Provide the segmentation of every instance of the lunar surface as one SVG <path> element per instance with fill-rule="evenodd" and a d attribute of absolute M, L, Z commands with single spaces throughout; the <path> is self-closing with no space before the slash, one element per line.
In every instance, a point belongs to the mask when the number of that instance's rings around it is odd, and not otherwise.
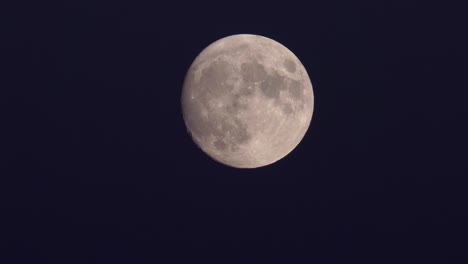
<path fill-rule="evenodd" d="M 272 164 L 289 154 L 302 140 L 311 122 L 314 105 L 314 98 L 311 81 L 303 65 L 291 51 L 281 44 L 271 39 L 256 35 L 242 34 L 225 37 L 211 44 L 200 53 L 189 68 L 184 82 L 181 99 L 183 116 L 187 129 L 193 140 L 204 152 L 218 162 L 237 168 L 255 168 Z"/>

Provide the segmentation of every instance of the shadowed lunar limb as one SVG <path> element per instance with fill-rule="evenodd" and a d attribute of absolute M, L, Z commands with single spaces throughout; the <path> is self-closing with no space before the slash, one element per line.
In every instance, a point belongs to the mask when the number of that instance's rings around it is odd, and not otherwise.
<path fill-rule="evenodd" d="M 229 166 L 240 168 L 253 168 L 265 166 L 275 162 L 287 155 L 300 143 L 308 128 L 312 118 L 314 99 L 311 83 L 304 67 L 294 54 L 278 42 L 262 36 L 242 34 L 226 37 L 213 43 L 200 53 L 192 64 L 186 75 L 181 98 L 183 115 L 186 126 L 194 141 L 204 152 L 214 159 Z"/>

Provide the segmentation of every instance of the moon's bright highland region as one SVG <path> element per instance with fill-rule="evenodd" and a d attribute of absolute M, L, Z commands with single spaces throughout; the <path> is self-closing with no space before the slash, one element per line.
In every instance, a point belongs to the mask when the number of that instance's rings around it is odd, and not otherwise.
<path fill-rule="evenodd" d="M 183 87 L 181 100 L 183 116 L 186 126 L 194 141 L 204 152 L 215 160 L 229 166 L 240 168 L 255 168 L 272 164 L 289 154 L 302 140 L 311 122 L 314 105 L 314 98 L 311 81 L 303 65 L 291 51 L 281 44 L 271 39 L 259 35 L 241 34 L 223 38 L 206 47 L 197 57 L 188 70 Z"/>

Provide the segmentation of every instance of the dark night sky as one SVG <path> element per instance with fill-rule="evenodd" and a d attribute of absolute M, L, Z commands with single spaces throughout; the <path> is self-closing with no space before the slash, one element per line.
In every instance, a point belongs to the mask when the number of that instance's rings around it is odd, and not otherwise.
<path fill-rule="evenodd" d="M 254 2 L 221 1 L 211 6 L 176 4 L 164 6 L 156 1 L 69 1 L 65 4 L 19 3 L 2 10 L 2 64 L 8 69 L 2 71 L 0 91 L 0 263 L 388 263 L 455 263 L 466 257 L 468 246 L 466 237 L 468 156 L 467 151 L 467 29 L 462 8 L 445 3 L 398 1 L 309 1 L 301 6 L 286 2 L 266 6 Z M 186 71 L 198 53 L 216 39 L 239 33 L 259 34 L 276 40 L 294 52 L 306 67 L 314 87 L 315 107 L 312 123 L 303 141 L 291 154 L 273 165 L 253 170 L 238 170 L 216 163 L 195 146 L 186 132 L 180 109 L 181 88 Z"/>

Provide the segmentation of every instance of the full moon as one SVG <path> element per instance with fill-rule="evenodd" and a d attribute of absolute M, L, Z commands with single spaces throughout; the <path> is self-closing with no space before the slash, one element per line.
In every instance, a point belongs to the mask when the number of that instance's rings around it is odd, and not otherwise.
<path fill-rule="evenodd" d="M 187 129 L 193 140 L 205 153 L 218 162 L 236 168 L 256 168 L 271 164 L 285 157 L 300 143 L 308 129 L 312 118 L 314 103 L 312 84 L 304 67 L 297 57 L 285 46 L 269 38 L 257 35 L 241 34 L 226 37 L 216 41 L 204 49 L 196 58 L 187 72 L 183 86 L 181 99 L 183 116 Z"/>

